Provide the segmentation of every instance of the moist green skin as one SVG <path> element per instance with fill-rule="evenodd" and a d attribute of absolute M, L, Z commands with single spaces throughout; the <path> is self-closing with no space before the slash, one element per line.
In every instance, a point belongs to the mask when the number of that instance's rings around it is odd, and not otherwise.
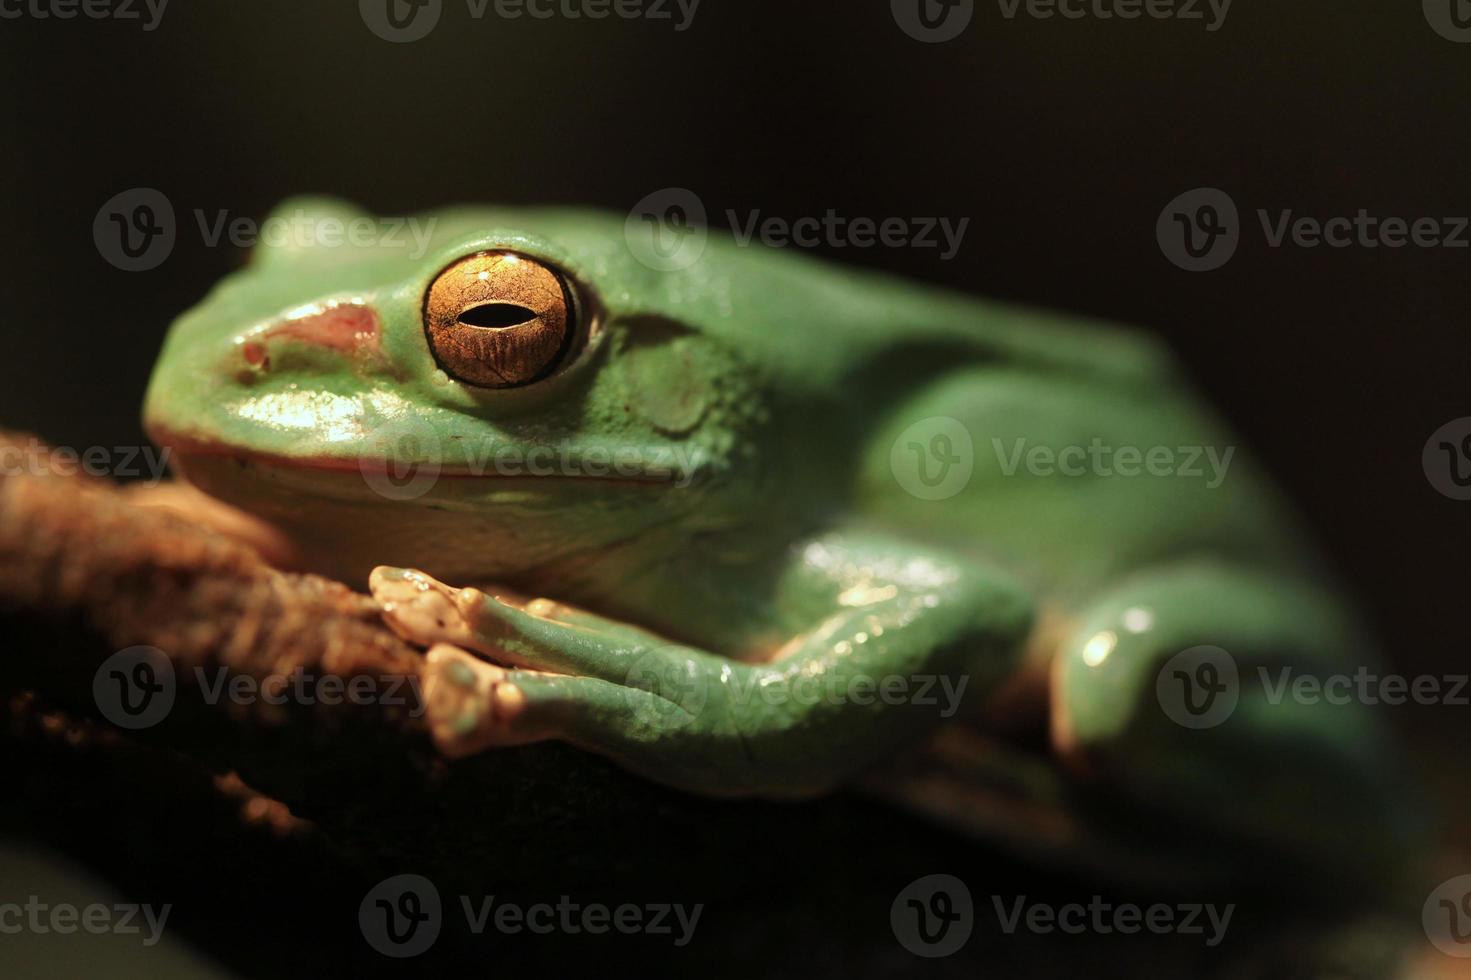
<path fill-rule="evenodd" d="M 157 438 L 179 445 L 185 475 L 209 493 L 269 519 L 294 538 L 307 565 L 357 583 L 376 565 L 416 568 L 456 585 L 492 583 L 591 610 L 575 622 L 510 614 L 491 598 L 465 616 L 465 635 L 565 677 L 510 673 L 530 704 L 521 719 L 469 719 L 466 749 L 555 737 L 603 754 L 654 780 L 706 793 L 788 795 L 825 789 L 950 723 L 933 705 L 780 702 L 750 694 L 797 678 L 965 677 L 967 716 L 1022 670 L 1024 656 L 1046 663 L 1054 748 L 1077 778 L 1185 821 L 1334 860 L 1343 848 L 1376 847 L 1400 830 L 1389 757 L 1363 711 L 1266 704 L 1249 679 L 1232 722 L 1198 733 L 1165 720 L 1154 694 L 1160 665 L 1185 647 L 1211 643 L 1229 650 L 1248 679 L 1258 664 L 1351 671 L 1368 660 L 1360 632 L 1316 580 L 1311 556 L 1251 460 L 1237 449 L 1218 487 L 1204 477 L 1035 475 L 1003 458 L 1017 446 L 1236 447 L 1236 439 L 1194 399 L 1159 346 L 1126 331 L 957 295 L 712 236 L 700 261 L 679 272 L 648 269 L 627 248 L 622 216 L 561 209 L 461 209 L 436 212 L 426 253 L 401 245 L 263 248 L 173 325 L 148 390 L 144 419 Z M 425 342 L 420 304 L 434 274 L 461 256 L 488 249 L 517 249 L 565 270 L 596 313 L 597 334 L 562 372 L 526 388 L 487 391 L 455 382 L 440 372 Z M 552 446 L 559 454 L 687 461 L 688 468 L 638 479 L 442 475 L 422 497 L 385 498 L 363 474 L 406 461 L 462 470 L 467 446 L 512 460 Z M 296 308 L 347 300 L 372 306 L 381 321 L 381 353 L 348 354 L 272 340 L 269 371 L 248 369 L 240 345 Z M 910 425 L 938 417 L 957 420 L 973 438 L 973 473 L 962 491 L 944 500 L 920 500 L 896 480 L 892 451 Z M 682 679 L 650 695 L 688 707 L 672 716 L 648 709 L 634 666 Z M 359 213 L 337 202 L 308 199 L 281 207 L 347 220 Z M 1089 662 L 1087 641 L 1108 629 L 1121 638 L 1102 663 Z M 1125 631 L 1119 618 L 1136 607 L 1150 612 L 1150 629 Z"/>

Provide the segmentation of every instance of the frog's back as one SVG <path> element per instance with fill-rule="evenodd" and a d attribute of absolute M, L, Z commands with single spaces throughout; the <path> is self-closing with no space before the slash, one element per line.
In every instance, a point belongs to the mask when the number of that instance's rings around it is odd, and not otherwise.
<path fill-rule="evenodd" d="M 819 292 L 834 357 L 844 374 L 829 381 L 839 414 L 858 419 L 862 446 L 850 503 L 870 518 L 952 547 L 964 546 L 1000 561 L 1057 595 L 1085 594 L 1128 570 L 1184 557 L 1214 557 L 1282 571 L 1308 571 L 1314 562 L 1282 500 L 1235 434 L 1199 399 L 1169 352 L 1154 339 L 1111 325 L 973 298 L 841 270 Z"/>

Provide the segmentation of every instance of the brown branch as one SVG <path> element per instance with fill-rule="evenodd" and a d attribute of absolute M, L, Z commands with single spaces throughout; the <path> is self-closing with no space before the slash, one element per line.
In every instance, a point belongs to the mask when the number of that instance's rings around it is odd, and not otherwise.
<path fill-rule="evenodd" d="M 405 859 L 465 875 L 482 851 L 499 873 L 535 875 L 562 858 L 612 873 L 630 856 L 618 836 L 637 837 L 653 831 L 704 837 L 719 831 L 709 803 L 653 787 L 584 754 L 553 744 L 496 752 L 452 764 L 435 753 L 423 722 L 418 685 L 421 656 L 380 623 L 373 600 L 331 580 L 273 569 L 249 546 L 164 512 L 135 505 L 113 485 L 88 478 L 23 474 L 0 478 L 0 603 L 10 637 L 0 689 L 7 692 L 12 733 L 72 730 L 71 740 L 140 743 L 185 757 L 219 777 L 236 770 L 249 785 L 281 801 L 370 865 Z M 108 656 L 135 645 L 155 646 L 166 656 L 177 686 L 172 708 L 158 724 L 118 736 L 94 696 L 93 682 Z M 507 850 L 501 835 L 540 841 L 540 848 Z M 279 692 L 284 684 L 291 691 L 279 705 L 251 695 L 257 690 Z M 344 697 L 356 677 L 367 698 Z M 228 684 L 244 685 L 245 698 L 228 697 Z"/>

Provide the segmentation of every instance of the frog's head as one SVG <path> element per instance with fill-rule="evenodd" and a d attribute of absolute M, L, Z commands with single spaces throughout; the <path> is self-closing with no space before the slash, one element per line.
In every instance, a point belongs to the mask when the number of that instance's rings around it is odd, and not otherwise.
<path fill-rule="evenodd" d="M 255 248 L 250 262 L 174 323 L 149 386 L 144 423 L 184 475 L 206 492 L 282 526 L 304 548 L 304 564 L 357 580 L 372 563 L 412 564 L 457 580 L 562 572 L 580 557 L 678 529 L 681 541 L 757 519 L 779 467 L 757 448 L 771 413 L 769 367 L 784 360 L 776 345 L 758 350 L 743 327 L 732 264 L 707 259 L 681 272 L 660 272 L 631 254 L 621 218 L 572 210 L 456 210 L 394 224 L 332 201 L 289 201 L 262 229 L 272 240 Z"/>

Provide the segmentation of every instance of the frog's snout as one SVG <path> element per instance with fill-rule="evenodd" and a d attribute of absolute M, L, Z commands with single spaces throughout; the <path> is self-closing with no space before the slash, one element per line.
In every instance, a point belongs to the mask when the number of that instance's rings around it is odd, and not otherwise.
<path fill-rule="evenodd" d="M 378 314 L 372 307 L 362 303 L 349 302 L 325 305 L 291 315 L 243 339 L 238 348 L 246 367 L 257 372 L 270 370 L 273 350 L 285 344 L 298 344 L 330 350 L 346 356 L 381 358 L 381 323 Z"/>

